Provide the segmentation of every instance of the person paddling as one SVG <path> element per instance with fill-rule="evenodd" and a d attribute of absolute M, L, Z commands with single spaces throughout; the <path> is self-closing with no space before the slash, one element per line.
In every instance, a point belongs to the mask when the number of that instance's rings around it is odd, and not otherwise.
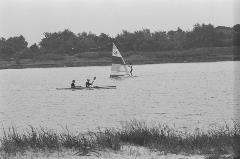
<path fill-rule="evenodd" d="M 86 83 L 86 87 L 89 87 L 93 85 L 94 81 L 96 78 L 97 77 L 94 77 L 92 83 L 90 83 L 90 79 L 87 79 Z"/>
<path fill-rule="evenodd" d="M 91 82 L 90 84 L 90 79 L 87 79 L 86 83 L 86 87 L 90 87 L 92 84 Z"/>
<path fill-rule="evenodd" d="M 75 88 L 75 80 L 73 80 L 71 84 L 71 88 Z"/>

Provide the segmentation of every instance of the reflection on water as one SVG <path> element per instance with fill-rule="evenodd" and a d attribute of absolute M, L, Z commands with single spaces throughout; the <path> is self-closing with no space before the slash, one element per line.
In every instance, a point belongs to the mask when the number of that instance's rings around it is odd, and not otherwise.
<path fill-rule="evenodd" d="M 44 126 L 58 129 L 67 125 L 70 129 L 74 129 L 78 131 L 83 131 L 87 129 L 93 129 L 97 127 L 112 127 L 119 126 L 120 122 L 133 119 L 143 120 L 158 123 L 164 123 L 178 127 L 196 128 L 197 127 L 206 127 L 231 121 L 234 117 L 234 64 L 238 62 L 218 62 L 214 63 L 199 63 L 177 64 L 164 64 L 144 65 L 134 66 L 134 73 L 137 77 L 120 80 L 114 80 L 109 78 L 110 66 L 103 66 L 66 68 L 18 69 L 0 70 L 0 122 L 5 127 L 11 125 L 21 128 L 31 125 L 36 126 Z M 95 75 L 97 78 L 93 84 L 101 86 L 110 85 L 116 85 L 118 89 L 102 90 L 56 90 L 56 88 L 68 87 L 74 78 L 76 81 L 77 85 L 84 85 L 86 78 L 93 78 Z M 240 81 L 239 77 L 235 80 Z"/>
<path fill-rule="evenodd" d="M 240 124 L 240 62 L 235 62 L 234 65 L 234 114 L 236 121 L 237 119 Z"/>

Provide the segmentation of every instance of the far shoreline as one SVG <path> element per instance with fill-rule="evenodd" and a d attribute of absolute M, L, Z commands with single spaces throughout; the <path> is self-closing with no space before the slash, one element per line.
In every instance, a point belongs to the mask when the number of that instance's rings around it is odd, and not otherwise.
<path fill-rule="evenodd" d="M 198 48 L 185 50 L 173 50 L 157 52 L 137 52 L 129 54 L 129 52 L 122 53 L 125 60 L 127 64 L 132 63 L 132 65 L 158 64 L 175 63 L 194 63 L 211 62 L 234 61 L 240 61 L 240 59 L 234 54 L 233 47 L 207 47 L 202 48 Z M 0 70 L 7 69 L 14 69 L 37 68 L 48 68 L 71 67 L 78 67 L 99 66 L 111 66 L 111 56 L 99 57 L 84 57 L 70 56 L 51 54 L 54 55 L 49 57 L 49 53 L 41 59 L 22 59 L 0 60 Z M 88 55 L 95 54 L 101 54 L 96 52 L 89 52 Z M 111 52 L 105 52 L 110 55 L 111 55 Z"/>
<path fill-rule="evenodd" d="M 0 67 L 0 70 L 17 69 L 23 69 L 40 68 L 64 68 L 69 67 L 67 68 L 72 67 L 89 67 L 94 66 L 92 67 L 97 66 L 111 66 L 111 63 L 107 64 L 103 64 L 95 63 L 91 65 L 73 65 L 75 66 L 69 65 L 60 65 L 50 64 L 30 65 L 32 66 L 26 65 L 12 65 L 8 67 Z M 143 65 L 160 64 L 175 64 L 192 63 L 204 63 L 221 62 L 227 62 L 240 61 L 240 60 L 216 60 L 212 61 L 192 61 L 176 62 L 167 62 L 151 63 L 147 63 L 139 64 L 141 63 L 132 64 L 133 66 L 136 65 Z"/>

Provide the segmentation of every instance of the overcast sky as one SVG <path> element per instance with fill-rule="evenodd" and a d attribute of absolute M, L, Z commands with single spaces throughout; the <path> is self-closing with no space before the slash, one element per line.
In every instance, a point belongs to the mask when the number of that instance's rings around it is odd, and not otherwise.
<path fill-rule="evenodd" d="M 0 37 L 8 38 L 11 36 L 17 36 L 22 34 L 30 44 L 37 43 L 43 38 L 43 32 L 54 32 L 61 31 L 65 29 L 69 29 L 75 33 L 79 33 L 84 31 L 88 32 L 90 31 L 96 34 L 105 33 L 111 36 L 114 36 L 124 30 L 132 31 L 139 30 L 143 28 L 148 28 L 152 31 L 163 31 L 175 30 L 178 26 L 184 30 L 188 30 L 192 29 L 193 25 L 197 23 L 210 23 L 216 26 L 222 25 L 227 26 L 232 26 L 237 23 L 240 23 L 240 18 L 236 16 L 240 14 L 240 5 L 239 0 L 0 0 Z"/>

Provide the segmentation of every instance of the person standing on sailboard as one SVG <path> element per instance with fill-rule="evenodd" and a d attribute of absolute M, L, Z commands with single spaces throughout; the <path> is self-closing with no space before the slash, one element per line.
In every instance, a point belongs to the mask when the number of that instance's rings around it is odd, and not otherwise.
<path fill-rule="evenodd" d="M 129 66 L 130 68 L 130 73 L 132 77 L 132 73 L 133 69 L 131 62 Z"/>

